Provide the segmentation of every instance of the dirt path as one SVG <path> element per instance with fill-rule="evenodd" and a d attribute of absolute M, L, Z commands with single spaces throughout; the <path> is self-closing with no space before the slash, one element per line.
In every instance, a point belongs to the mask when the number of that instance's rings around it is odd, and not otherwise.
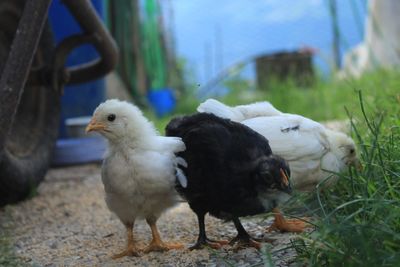
<path fill-rule="evenodd" d="M 249 266 L 262 262 L 263 257 L 261 253 L 251 248 L 235 252 L 228 247 L 218 251 L 213 251 L 205 249 L 197 251 L 182 250 L 163 253 L 152 252 L 139 258 L 130 258 L 126 257 L 118 260 L 111 260 L 110 256 L 121 250 L 125 244 L 125 231 L 118 219 L 107 209 L 103 197 L 103 190 L 100 178 L 100 168 L 97 164 L 50 170 L 44 181 L 39 188 L 37 196 L 20 204 L 7 207 L 6 211 L 0 211 L 0 226 L 12 228 L 11 241 L 18 255 L 27 265 L 40 266 L 229 266 L 229 263 L 236 266 Z M 158 224 L 162 235 L 165 240 L 183 243 L 187 247 L 195 241 L 197 236 L 197 219 L 184 202 L 161 217 Z M 276 240 L 272 243 L 272 253 L 276 266 L 288 266 L 293 260 L 294 250 L 279 251 L 290 243 L 291 234 L 269 233 L 264 237 Z M 232 223 L 225 223 L 211 217 L 207 217 L 207 230 L 210 237 L 217 239 L 226 239 L 234 237 L 235 231 Z M 270 220 L 264 221 L 259 218 L 243 219 L 243 224 L 250 234 L 259 237 L 265 227 L 270 224 Z M 135 225 L 135 233 L 141 247 L 145 246 L 150 240 L 150 231 L 148 227 L 142 220 Z"/>

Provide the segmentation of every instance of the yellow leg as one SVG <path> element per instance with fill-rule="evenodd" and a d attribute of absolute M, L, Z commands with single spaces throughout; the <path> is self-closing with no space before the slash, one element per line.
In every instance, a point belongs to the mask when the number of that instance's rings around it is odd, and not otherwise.
<path fill-rule="evenodd" d="M 125 224 L 125 225 L 127 233 L 127 245 L 126 249 L 122 252 L 117 254 L 112 257 L 113 259 L 117 259 L 126 256 L 140 256 L 139 251 L 135 244 L 133 236 L 133 229 L 134 223 Z"/>
<path fill-rule="evenodd" d="M 184 245 L 180 244 L 164 243 L 161 239 L 159 232 L 157 228 L 155 220 L 146 219 L 146 220 L 149 225 L 151 229 L 152 235 L 152 240 L 150 244 L 144 249 L 144 253 L 147 253 L 153 251 L 167 251 L 173 249 L 182 249 Z"/>
<path fill-rule="evenodd" d="M 268 228 L 267 227 L 267 232 L 270 232 L 276 230 L 283 232 L 303 232 L 307 225 L 304 221 L 297 219 L 285 219 L 279 210 L 280 209 L 274 208 L 276 209 L 273 209 L 275 219 L 272 225 Z"/>

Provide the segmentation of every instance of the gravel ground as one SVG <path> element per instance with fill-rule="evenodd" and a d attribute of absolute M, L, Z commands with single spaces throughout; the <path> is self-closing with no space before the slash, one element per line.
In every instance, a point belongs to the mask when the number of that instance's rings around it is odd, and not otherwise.
<path fill-rule="evenodd" d="M 37 196 L 27 201 L 8 207 L 0 212 L 0 226 L 12 230 L 11 241 L 19 258 L 28 265 L 35 266 L 251 266 L 257 264 L 262 265 L 263 254 L 252 248 L 245 249 L 235 252 L 228 246 L 223 249 L 216 251 L 206 249 L 193 251 L 186 249 L 162 253 L 154 252 L 138 257 L 127 257 L 116 260 L 110 259 L 111 255 L 121 251 L 125 245 L 125 230 L 119 220 L 107 209 L 103 197 L 103 189 L 100 177 L 100 166 L 95 164 L 76 167 L 62 168 L 50 170 L 44 181 L 39 187 Z M 196 240 L 198 231 L 196 218 L 185 202 L 163 214 L 158 223 L 159 229 L 165 241 L 180 242 L 187 247 Z M 292 249 L 281 250 L 289 245 L 293 234 L 270 233 L 264 234 L 264 230 L 271 222 L 272 218 L 265 220 L 258 218 L 245 218 L 241 221 L 252 236 L 274 239 L 272 246 L 266 245 L 272 249 L 273 260 L 277 266 L 292 266 L 295 253 Z M 206 217 L 209 238 L 220 239 L 229 239 L 235 236 L 236 232 L 232 224 L 223 222 L 211 217 Z M 150 240 L 150 230 L 144 221 L 138 221 L 134 229 L 140 247 L 144 247 Z"/>

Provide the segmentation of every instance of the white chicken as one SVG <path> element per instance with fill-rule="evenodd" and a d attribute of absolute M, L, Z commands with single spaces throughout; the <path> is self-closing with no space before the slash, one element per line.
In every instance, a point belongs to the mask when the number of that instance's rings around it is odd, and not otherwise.
<path fill-rule="evenodd" d="M 214 99 L 209 99 L 199 105 L 197 109 L 198 112 L 212 113 L 220 117 L 227 118 L 233 121 L 240 122 L 253 118 L 267 116 L 276 116 L 284 114 L 271 105 L 269 102 L 258 102 L 246 105 L 239 105 L 235 107 L 231 107 L 224 104 Z"/>
<path fill-rule="evenodd" d="M 145 118 L 137 107 L 129 103 L 113 99 L 99 105 L 86 129 L 87 132 L 97 131 L 108 140 L 108 147 L 102 167 L 102 179 L 104 186 L 106 203 L 110 210 L 115 213 L 127 229 L 127 248 L 121 253 L 117 254 L 112 258 L 117 258 L 125 256 L 137 256 L 141 253 L 136 245 L 133 236 L 133 227 L 136 219 L 145 219 L 151 228 L 152 234 L 152 242 L 144 249 L 145 253 L 152 251 L 161 251 L 182 248 L 181 244 L 165 244 L 161 239 L 155 222 L 165 210 L 175 205 L 180 199 L 175 189 L 176 179 L 185 187 L 187 182 L 185 177 L 178 165 L 185 165 L 184 160 L 176 157 L 174 153 L 186 150 L 180 138 L 159 136 L 152 123 Z"/>
<path fill-rule="evenodd" d="M 214 99 L 209 99 L 198 106 L 197 110 L 200 112 L 212 113 L 218 116 L 230 119 L 234 121 L 240 122 L 258 132 L 268 139 L 273 153 L 283 157 L 289 164 L 291 172 L 291 180 L 294 190 L 307 191 L 314 189 L 319 184 L 327 186 L 335 182 L 338 178 L 337 174 L 346 170 L 348 166 L 352 165 L 357 167 L 361 166 L 357 156 L 355 143 L 350 137 L 340 132 L 329 130 L 321 124 L 312 120 L 299 115 L 283 113 L 276 109 L 268 102 L 262 102 L 234 107 L 230 107 Z M 281 230 L 288 231 L 292 230 L 291 226 L 287 225 L 276 225 L 278 220 L 277 219 L 271 229 L 277 228 Z"/>

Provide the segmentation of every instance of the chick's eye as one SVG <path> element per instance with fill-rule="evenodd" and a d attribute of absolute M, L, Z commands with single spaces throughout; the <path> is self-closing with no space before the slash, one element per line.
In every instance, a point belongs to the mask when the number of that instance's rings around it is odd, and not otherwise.
<path fill-rule="evenodd" d="M 350 154 L 352 154 L 356 151 L 354 149 L 350 149 Z"/>
<path fill-rule="evenodd" d="M 110 114 L 109 116 L 108 114 L 107 120 L 111 122 L 115 120 L 116 117 L 115 114 Z"/>

